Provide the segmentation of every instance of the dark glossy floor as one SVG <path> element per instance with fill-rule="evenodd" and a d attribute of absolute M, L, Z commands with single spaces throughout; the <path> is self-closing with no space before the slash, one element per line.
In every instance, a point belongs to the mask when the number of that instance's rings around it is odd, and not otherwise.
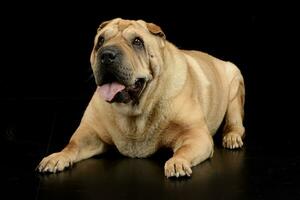
<path fill-rule="evenodd" d="M 245 5 L 238 7 L 237 3 L 230 5 L 228 1 L 224 1 L 224 5 L 211 1 L 172 3 L 164 7 L 162 3 L 149 2 L 145 4 L 141 1 L 136 4 L 125 1 L 98 1 L 99 5 L 75 1 L 67 4 L 50 2 L 46 4 L 38 3 L 8 1 L 0 7 L 7 12 L 0 12 L 1 30 L 0 89 L 0 139 L 1 199 L 73 199 L 131 199 L 166 199 L 229 200 L 300 199 L 300 187 L 299 114 L 299 94 L 299 75 L 298 71 L 299 55 L 299 8 L 290 4 L 293 9 L 287 9 L 283 2 L 264 4 L 260 1 L 240 1 Z M 100 23 L 116 17 L 131 19 L 143 19 L 161 26 L 168 39 L 182 49 L 197 49 L 236 64 L 240 68 L 245 80 L 246 96 L 245 124 L 246 128 L 245 146 L 242 150 L 233 151 L 222 149 L 220 143 L 220 134 L 215 136 L 215 154 L 213 158 L 193 168 L 193 176 L 188 179 L 168 179 L 164 177 L 163 170 L 164 163 L 172 154 L 168 151 L 161 151 L 147 159 L 130 159 L 122 156 L 115 151 L 78 163 L 71 170 L 52 175 L 40 175 L 34 171 L 36 166 L 44 156 L 63 148 L 78 125 L 95 85 L 93 81 L 88 82 L 90 66 L 89 60 L 95 33 Z M 278 9 L 273 8 L 277 3 Z M 210 2 L 210 6 L 203 5 Z"/>
<path fill-rule="evenodd" d="M 62 99 L 31 99 L 23 100 L 9 99 L 1 103 L 2 114 L 5 118 L 1 128 L 1 155 L 2 181 L 5 185 L 3 192 L 8 195 L 7 199 L 59 199 L 170 199 L 300 199 L 299 173 L 300 163 L 300 157 L 292 138 L 268 138 L 265 134 L 271 134 L 272 130 L 256 127 L 252 125 L 260 122 L 249 119 L 246 143 L 244 149 L 234 151 L 222 149 L 220 145 L 220 137 L 215 137 L 215 154 L 213 158 L 193 168 L 193 174 L 191 178 L 178 179 L 168 179 L 164 177 L 163 170 L 164 163 L 171 154 L 168 150 L 163 150 L 148 159 L 132 159 L 121 156 L 118 152 L 113 150 L 105 154 L 76 164 L 72 170 L 52 175 L 40 175 L 34 171 L 35 167 L 44 155 L 61 149 L 67 141 L 78 124 L 87 100 L 74 99 L 70 100 Z"/>

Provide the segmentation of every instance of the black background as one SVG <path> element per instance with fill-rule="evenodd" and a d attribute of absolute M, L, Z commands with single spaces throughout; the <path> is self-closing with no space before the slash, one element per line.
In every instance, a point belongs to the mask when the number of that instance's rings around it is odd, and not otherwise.
<path fill-rule="evenodd" d="M 23 161 L 22 169 L 28 173 L 44 155 L 61 149 L 67 141 L 78 124 L 84 110 L 95 88 L 95 84 L 91 74 L 89 58 L 93 43 L 93 39 L 99 24 L 103 21 L 118 17 L 126 19 L 140 19 L 160 25 L 169 40 L 180 48 L 204 51 L 221 59 L 231 61 L 239 67 L 245 79 L 246 93 L 245 118 L 246 134 L 246 147 L 251 150 L 248 159 L 258 158 L 260 166 L 267 166 L 270 163 L 264 163 L 264 155 L 276 170 L 278 155 L 290 155 L 290 168 L 281 168 L 274 172 L 280 183 L 276 186 L 280 189 L 285 179 L 280 177 L 281 172 L 294 181 L 291 186 L 295 186 L 295 173 L 287 170 L 297 168 L 293 161 L 297 158 L 297 144 L 298 134 L 297 130 L 298 94 L 299 40 L 298 21 L 296 6 L 279 3 L 259 3 L 252 1 L 235 4 L 211 2 L 192 3 L 185 1 L 171 3 L 164 5 L 160 2 L 147 1 L 133 2 L 118 2 L 100 1 L 96 3 L 78 3 L 74 2 L 64 3 L 27 3 L 12 2 L 8 5 L 1 6 L 1 29 L 0 46 L 1 50 L 0 69 L 0 109 L 1 153 L 7 161 L 2 167 L 13 175 L 7 178 L 12 185 L 22 184 L 22 175 L 18 159 Z M 253 183 L 275 183 L 272 178 L 268 179 L 269 169 L 265 167 L 268 173 L 266 178 L 261 170 Z M 255 171 L 256 167 L 252 162 L 249 169 Z M 272 185 L 266 190 L 272 195 Z M 286 188 L 292 188 L 288 184 Z"/>
<path fill-rule="evenodd" d="M 254 2 L 241 4 L 222 4 L 214 2 L 210 4 L 173 3 L 173 5 L 164 6 L 155 2 L 127 2 L 119 3 L 115 7 L 113 2 L 98 2 L 98 4 L 78 3 L 55 4 L 50 2 L 42 4 L 18 3 L 2 7 L 1 20 L 1 55 L 1 100 L 5 109 L 2 113 L 2 117 L 6 118 L 17 113 L 11 113 L 5 102 L 30 100 L 31 99 L 82 99 L 86 104 L 95 88 L 94 80 L 90 78 L 91 73 L 89 59 L 94 35 L 99 24 L 103 21 L 118 17 L 129 19 L 140 19 L 160 25 L 166 34 L 167 39 L 183 49 L 197 49 L 211 54 L 219 58 L 234 62 L 241 70 L 245 78 L 246 92 L 246 123 L 251 129 L 251 124 L 269 131 L 276 126 L 272 135 L 280 136 L 285 135 L 294 136 L 292 129 L 294 118 L 288 111 L 297 109 L 295 96 L 297 60 L 297 34 L 300 32 L 296 30 L 298 20 L 292 6 L 268 4 L 264 5 Z M 269 137 L 271 133 L 259 137 Z"/>

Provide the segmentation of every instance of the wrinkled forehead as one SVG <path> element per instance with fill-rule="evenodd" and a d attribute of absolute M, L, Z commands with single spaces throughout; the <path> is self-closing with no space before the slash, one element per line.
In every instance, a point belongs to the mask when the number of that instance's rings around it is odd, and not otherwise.
<path fill-rule="evenodd" d="M 121 35 L 123 37 L 127 37 L 131 35 L 139 35 L 147 31 L 146 23 L 144 21 L 140 20 L 136 21 L 130 20 L 121 20 L 118 19 L 114 20 L 107 25 L 101 30 L 99 31 L 97 35 L 101 35 L 108 39 Z"/>

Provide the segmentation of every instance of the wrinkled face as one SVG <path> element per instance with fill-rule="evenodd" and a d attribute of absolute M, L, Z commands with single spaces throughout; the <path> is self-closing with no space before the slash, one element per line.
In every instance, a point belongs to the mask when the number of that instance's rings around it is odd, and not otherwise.
<path fill-rule="evenodd" d="M 113 103 L 122 103 L 127 104 L 131 102 L 133 105 L 138 104 L 143 95 L 153 79 L 157 75 L 159 66 L 161 61 L 157 59 L 163 45 L 163 34 L 159 27 L 153 24 L 148 24 L 141 20 L 137 21 L 122 20 L 118 18 L 111 21 L 102 23 L 99 28 L 95 38 L 94 47 L 91 56 L 91 63 L 97 86 L 97 91 L 106 102 Z"/>

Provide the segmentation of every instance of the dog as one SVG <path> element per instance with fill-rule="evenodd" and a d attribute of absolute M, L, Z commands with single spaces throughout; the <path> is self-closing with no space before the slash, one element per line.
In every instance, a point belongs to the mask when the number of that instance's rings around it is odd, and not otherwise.
<path fill-rule="evenodd" d="M 205 53 L 198 51 L 181 50 L 167 40 L 165 34 L 159 26 L 140 20 L 126 20 L 117 18 L 112 20 L 103 22 L 98 28 L 90 58 L 92 68 L 97 88 L 85 111 L 79 126 L 71 138 L 67 146 L 61 151 L 50 155 L 44 158 L 37 167 L 38 172 L 46 172 L 55 173 L 63 170 L 75 163 L 106 151 L 111 146 L 115 146 L 121 154 L 134 158 L 143 158 L 149 156 L 162 147 L 171 148 L 175 154 L 165 163 L 164 172 L 166 177 L 175 177 L 192 176 L 192 167 L 213 156 L 214 146 L 212 137 L 216 132 L 224 119 L 225 124 L 222 143 L 225 148 L 234 149 L 243 147 L 244 128 L 243 123 L 245 92 L 243 78 L 240 71 L 233 63 L 223 61 Z"/>

